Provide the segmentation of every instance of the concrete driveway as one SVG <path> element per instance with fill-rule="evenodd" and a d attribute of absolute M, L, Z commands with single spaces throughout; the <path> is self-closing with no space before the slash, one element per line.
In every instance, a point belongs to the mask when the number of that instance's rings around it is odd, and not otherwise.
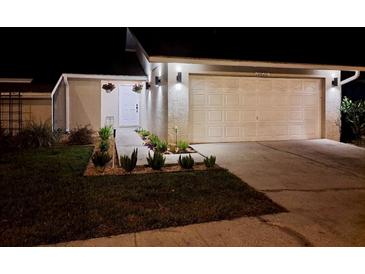
<path fill-rule="evenodd" d="M 265 193 L 273 200 L 288 209 L 289 213 L 268 216 L 264 216 L 263 220 L 272 225 L 276 225 L 289 232 L 297 235 L 306 245 L 327 246 L 365 246 L 365 149 L 329 140 L 323 139 L 319 140 L 256 142 L 209 144 L 200 144 L 193 147 L 206 156 L 212 154 L 217 155 L 217 160 L 220 165 L 228 169 L 250 185 Z"/>
<path fill-rule="evenodd" d="M 244 217 L 233 220 L 206 223 L 119 235 L 94 239 L 57 244 L 57 246 L 365 246 L 365 149 L 328 140 L 320 140 L 230 143 L 193 145 L 195 149 L 207 156 L 213 154 L 217 156 L 218 164 L 228 169 L 250 185 L 265 193 L 273 200 L 288 209 L 288 213 L 255 217 Z"/>

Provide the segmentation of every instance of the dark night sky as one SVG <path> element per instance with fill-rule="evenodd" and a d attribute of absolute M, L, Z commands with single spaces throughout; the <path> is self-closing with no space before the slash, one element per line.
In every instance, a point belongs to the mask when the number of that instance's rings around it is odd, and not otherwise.
<path fill-rule="evenodd" d="M 329 28 L 193 28 L 189 29 L 179 28 L 131 28 L 136 36 L 151 55 L 161 55 L 184 56 L 210 58 L 235 59 L 259 61 L 270 61 L 327 64 L 358 65 L 365 66 L 364 43 L 365 29 Z"/>
<path fill-rule="evenodd" d="M 167 55 L 212 58 L 290 62 L 319 63 L 330 64 L 357 65 L 365 66 L 365 57 L 362 39 L 365 35 L 365 29 L 308 29 L 286 28 L 282 29 L 272 28 L 165 28 L 132 28 L 132 30 L 150 55 Z M 47 82 L 54 83 L 62 72 L 73 73 L 124 74 L 139 75 L 143 73 L 134 55 L 124 53 L 126 28 L 24 28 L 20 29 L 10 28 L 0 28 L 0 77 L 33 77 L 35 82 Z"/>

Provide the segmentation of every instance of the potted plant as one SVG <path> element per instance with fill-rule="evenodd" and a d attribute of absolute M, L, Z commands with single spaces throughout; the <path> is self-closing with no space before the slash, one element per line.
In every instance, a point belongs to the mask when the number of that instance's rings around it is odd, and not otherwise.
<path fill-rule="evenodd" d="M 108 84 L 103 84 L 102 88 L 108 93 L 112 92 L 115 88 L 115 85 L 112 83 L 106 83 Z"/>
<path fill-rule="evenodd" d="M 133 85 L 132 91 L 136 92 L 137 93 L 141 93 L 142 89 L 143 89 L 143 85 L 141 83 L 137 83 Z"/>

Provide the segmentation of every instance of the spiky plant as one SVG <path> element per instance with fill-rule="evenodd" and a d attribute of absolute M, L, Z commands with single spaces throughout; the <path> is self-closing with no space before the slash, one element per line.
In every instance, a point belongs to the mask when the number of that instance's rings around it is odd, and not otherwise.
<path fill-rule="evenodd" d="M 194 160 L 191 156 L 190 153 L 188 156 L 184 156 L 180 155 L 178 161 L 179 165 L 184 169 L 192 169 L 194 165 L 195 161 Z"/>
<path fill-rule="evenodd" d="M 111 137 L 112 133 L 112 127 L 110 126 L 106 126 L 102 128 L 100 128 L 100 129 L 98 133 L 99 133 L 99 138 L 100 136 L 101 140 L 107 140 Z"/>
<path fill-rule="evenodd" d="M 148 154 L 147 161 L 149 166 L 153 169 L 156 170 L 161 170 L 161 169 L 165 164 L 165 157 L 160 152 L 156 151 L 156 153 L 155 151 L 152 157 L 149 152 Z"/>
<path fill-rule="evenodd" d="M 134 149 L 130 158 L 128 155 L 124 155 L 120 157 L 120 162 L 121 166 L 126 172 L 130 172 L 134 170 L 136 166 L 137 162 L 138 150 L 137 148 L 135 149 Z"/>
<path fill-rule="evenodd" d="M 211 155 L 210 157 L 206 157 L 204 160 L 204 163 L 207 168 L 211 168 L 215 166 L 216 158 L 215 156 Z"/>
<path fill-rule="evenodd" d="M 105 152 L 109 150 L 109 141 L 107 140 L 102 140 L 100 143 L 99 147 L 100 151 Z"/>
<path fill-rule="evenodd" d="M 112 159 L 112 157 L 108 152 L 96 151 L 93 156 L 92 159 L 92 161 L 95 167 L 105 167 L 108 162 Z"/>
<path fill-rule="evenodd" d="M 189 142 L 183 140 L 179 140 L 177 144 L 177 148 L 178 147 L 180 151 L 186 151 L 186 150 L 189 146 Z"/>
<path fill-rule="evenodd" d="M 168 147 L 168 143 L 165 141 L 161 140 L 157 143 L 156 147 L 156 151 L 161 152 L 159 153 L 163 153 L 166 152 Z"/>

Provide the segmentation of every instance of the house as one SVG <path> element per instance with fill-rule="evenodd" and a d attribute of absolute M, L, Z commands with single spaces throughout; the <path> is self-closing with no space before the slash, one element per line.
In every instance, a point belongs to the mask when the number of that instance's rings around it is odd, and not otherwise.
<path fill-rule="evenodd" d="M 212 40 L 206 39 L 198 32 L 191 43 L 180 33 L 165 35 L 166 30 L 154 30 L 126 29 L 126 53 L 135 57 L 142 72 L 135 74 L 99 72 L 95 73 L 63 73 L 50 93 L 53 128 L 69 130 L 79 125 L 89 124 L 96 129 L 105 125 L 111 125 L 116 128 L 132 126 L 145 128 L 170 142 L 175 142 L 177 128 L 178 138 L 187 140 L 192 143 L 306 139 L 324 138 L 340 140 L 340 118 L 341 86 L 358 77 L 360 71 L 365 71 L 364 65 L 350 61 L 337 63 L 328 50 L 317 53 L 317 57 L 323 55 L 321 60 L 327 60 L 325 65 L 318 58 L 314 60 L 299 50 L 295 58 L 271 59 L 265 48 L 256 43 L 250 44 L 250 54 L 242 57 L 240 45 L 226 45 L 216 37 Z M 341 71 L 353 71 L 354 76 L 341 81 Z M 102 88 L 104 84 L 113 84 L 116 88 L 110 92 Z M 141 84 L 143 88 L 140 93 L 132 91 L 134 84 Z M 293 46 L 302 41 L 293 38 Z M 210 47 L 211 43 L 219 43 L 217 47 Z M 311 50 L 315 50 L 316 44 L 311 43 Z M 247 41 L 252 41 L 253 37 L 247 37 Z M 146 31 L 151 34 L 146 38 Z M 278 51 L 283 50 L 277 45 Z"/>

